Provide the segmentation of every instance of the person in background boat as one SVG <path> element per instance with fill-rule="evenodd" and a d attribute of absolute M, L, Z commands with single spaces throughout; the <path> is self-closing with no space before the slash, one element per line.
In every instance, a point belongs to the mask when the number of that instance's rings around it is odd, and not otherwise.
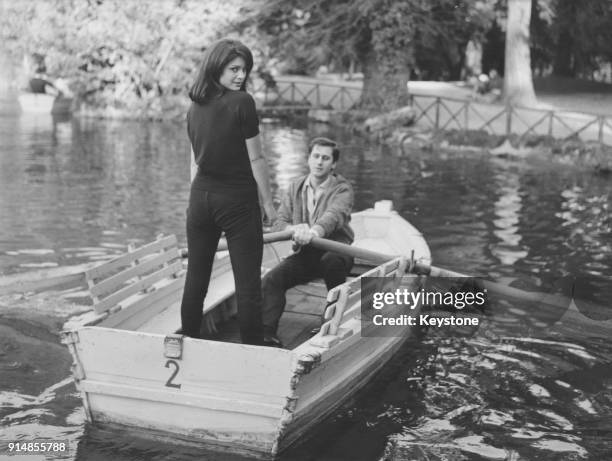
<path fill-rule="evenodd" d="M 36 94 L 49 94 L 54 96 L 58 96 L 62 94 L 62 93 L 50 79 L 46 74 L 46 66 L 42 63 L 38 64 L 34 75 L 30 78 L 28 83 L 29 91 Z"/>
<path fill-rule="evenodd" d="M 316 138 L 311 141 L 308 162 L 310 173 L 293 181 L 281 201 L 275 230 L 293 229 L 293 238 L 298 251 L 285 259 L 264 276 L 262 283 L 264 300 L 263 314 L 264 330 L 264 341 L 267 345 L 283 347 L 277 335 L 278 324 L 284 310 L 286 302 L 285 294 L 288 289 L 320 277 L 324 279 L 328 290 L 344 282 L 353 264 L 353 258 L 342 254 L 324 251 L 308 246 L 313 237 L 322 237 L 348 244 L 354 241 L 354 233 L 350 225 L 354 197 L 353 188 L 349 182 L 335 171 L 340 152 L 336 143 L 328 138 Z"/>
<path fill-rule="evenodd" d="M 189 260 L 181 309 L 182 334 L 198 338 L 201 324 L 203 303 L 208 290 L 212 266 L 221 232 L 225 232 L 235 281 L 239 324 L 242 342 L 248 344 L 262 344 L 263 337 L 262 316 L 261 268 L 263 250 L 262 221 L 258 192 L 261 196 L 266 216 L 273 223 L 277 215 L 272 202 L 267 161 L 262 151 L 254 100 L 246 91 L 246 83 L 253 66 L 252 52 L 237 40 L 223 39 L 207 48 L 201 68 L 189 93 L 192 103 L 187 114 L 187 128 L 196 167 L 192 172 L 192 182 L 187 213 L 187 239 Z"/>

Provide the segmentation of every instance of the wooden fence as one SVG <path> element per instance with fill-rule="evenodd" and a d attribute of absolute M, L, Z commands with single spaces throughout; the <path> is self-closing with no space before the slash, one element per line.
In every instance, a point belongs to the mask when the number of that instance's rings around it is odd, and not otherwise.
<path fill-rule="evenodd" d="M 416 112 L 416 123 L 421 123 L 429 126 L 435 130 L 464 130 L 485 131 L 490 134 L 508 136 L 515 133 L 522 140 L 531 135 L 540 136 L 547 136 L 559 139 L 577 138 L 585 142 L 593 142 L 612 147 L 612 117 L 578 112 L 539 109 L 496 105 L 461 99 L 445 98 L 422 94 L 411 94 L 412 105 Z"/>
<path fill-rule="evenodd" d="M 359 99 L 361 94 L 361 83 L 345 82 L 339 83 L 319 81 L 286 76 L 276 78 L 276 88 L 270 88 L 262 82 L 254 88 L 254 94 L 258 97 L 273 104 L 274 109 L 298 109 L 329 108 L 341 111 L 349 110 Z"/>
<path fill-rule="evenodd" d="M 493 135 L 508 136 L 512 134 L 517 135 L 522 140 L 531 135 L 538 136 L 547 136 L 558 139 L 576 138 L 585 142 L 593 142 L 612 147 L 612 116 L 597 115 L 580 112 L 505 106 L 463 99 L 436 96 L 411 92 L 411 103 L 416 112 L 416 122 L 427 125 L 435 130 L 464 130 L 485 131 Z M 262 82 L 255 87 L 254 94 L 262 100 L 270 102 L 275 110 L 290 109 L 330 108 L 341 111 L 350 110 L 358 101 L 361 95 L 361 82 L 336 82 L 316 79 L 287 76 L 276 77 L 276 88 L 270 88 Z"/>

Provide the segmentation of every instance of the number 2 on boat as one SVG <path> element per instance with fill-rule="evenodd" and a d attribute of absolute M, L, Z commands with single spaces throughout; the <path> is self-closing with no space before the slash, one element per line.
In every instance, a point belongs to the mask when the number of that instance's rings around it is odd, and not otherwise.
<path fill-rule="evenodd" d="M 179 364 L 174 360 L 168 360 L 165 365 L 166 368 L 170 368 L 170 365 L 174 365 L 174 370 L 173 372 L 167 381 L 165 385 L 167 387 L 175 388 L 179 389 L 181 388 L 181 384 L 177 384 L 172 382 L 174 378 L 175 378 L 179 371 Z"/>

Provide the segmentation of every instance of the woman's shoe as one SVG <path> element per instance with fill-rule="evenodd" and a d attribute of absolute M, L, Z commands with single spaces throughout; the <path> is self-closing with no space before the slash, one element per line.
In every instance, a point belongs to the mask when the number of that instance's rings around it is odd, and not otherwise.
<path fill-rule="evenodd" d="M 265 333 L 263 342 L 265 346 L 272 347 L 283 348 L 283 344 L 282 343 L 276 334 L 266 334 Z"/>

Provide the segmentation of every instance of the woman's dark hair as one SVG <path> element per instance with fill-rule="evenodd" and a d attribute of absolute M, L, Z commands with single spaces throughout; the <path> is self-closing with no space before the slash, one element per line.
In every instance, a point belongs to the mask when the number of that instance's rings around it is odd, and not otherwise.
<path fill-rule="evenodd" d="M 253 57 L 249 48 L 239 41 L 230 39 L 221 39 L 208 47 L 205 52 L 202 64 L 194 83 L 189 92 L 189 96 L 191 100 L 197 103 L 202 104 L 214 96 L 223 94 L 226 90 L 219 82 L 220 77 L 226 65 L 239 56 L 244 60 L 246 68 L 246 74 L 240 90 L 245 92 L 248 78 L 253 66 Z"/>
<path fill-rule="evenodd" d="M 317 145 L 325 146 L 332 148 L 332 154 L 333 162 L 337 162 L 339 158 L 340 152 L 338 146 L 336 142 L 328 138 L 318 137 L 311 140 L 309 144 L 309 153 L 311 153 L 313 148 Z"/>

